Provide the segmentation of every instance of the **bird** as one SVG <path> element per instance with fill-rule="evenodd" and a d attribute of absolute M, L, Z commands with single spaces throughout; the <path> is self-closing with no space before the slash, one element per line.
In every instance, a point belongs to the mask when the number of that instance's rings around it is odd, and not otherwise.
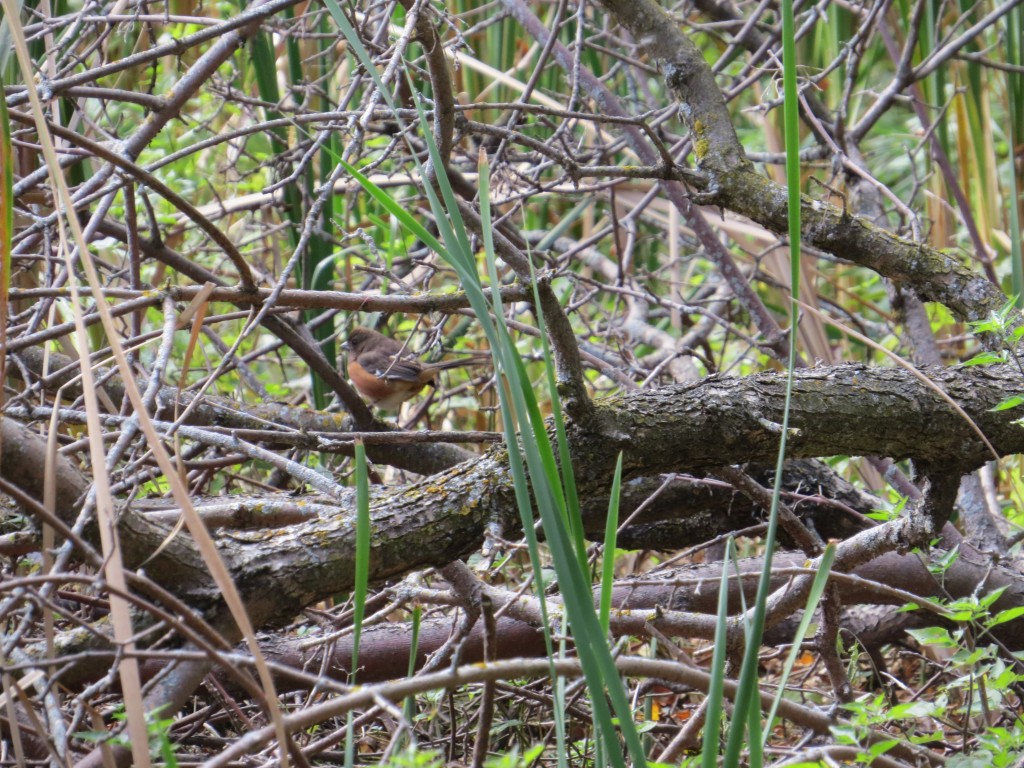
<path fill-rule="evenodd" d="M 434 363 L 423 363 L 405 349 L 401 343 L 381 333 L 365 327 L 355 327 L 349 334 L 343 348 L 348 350 L 348 375 L 358 392 L 377 408 L 390 411 L 399 409 L 402 404 L 416 395 L 427 385 L 436 386 L 438 373 L 443 370 L 482 363 L 479 359 L 466 358 Z"/>

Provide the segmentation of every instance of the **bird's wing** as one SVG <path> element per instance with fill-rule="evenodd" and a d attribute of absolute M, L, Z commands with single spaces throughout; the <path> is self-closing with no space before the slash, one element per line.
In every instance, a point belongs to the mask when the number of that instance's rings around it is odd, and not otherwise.
<path fill-rule="evenodd" d="M 368 365 L 365 361 L 360 361 L 361 365 L 370 372 L 386 380 L 416 382 L 420 381 L 424 368 L 418 361 L 401 359 L 395 360 L 393 356 L 381 357 L 381 359 L 372 359 Z"/>

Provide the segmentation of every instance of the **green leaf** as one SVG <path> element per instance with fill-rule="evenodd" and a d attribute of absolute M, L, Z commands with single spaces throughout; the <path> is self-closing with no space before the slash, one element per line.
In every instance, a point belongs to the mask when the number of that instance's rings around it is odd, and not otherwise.
<path fill-rule="evenodd" d="M 920 629 L 908 629 L 907 631 L 920 645 L 953 648 L 958 646 L 958 643 L 953 639 L 948 631 L 942 628 L 936 627 L 929 627 Z"/>
<path fill-rule="evenodd" d="M 989 351 L 985 351 L 962 363 L 963 366 L 969 366 L 999 364 L 1005 362 L 1004 356 L 995 352 Z"/>
<path fill-rule="evenodd" d="M 1019 606 L 998 612 L 994 617 L 985 624 L 986 628 L 991 628 L 1007 622 L 1012 621 L 1020 616 L 1024 615 L 1024 606 Z"/>
<path fill-rule="evenodd" d="M 1024 404 L 1024 395 L 1013 395 L 1003 400 L 997 405 L 990 409 L 990 411 L 997 412 L 1012 409 Z"/>
<path fill-rule="evenodd" d="M 889 712 L 889 718 L 896 719 L 919 718 L 932 716 L 944 709 L 933 702 L 929 701 L 918 700 L 918 701 L 909 702 L 895 705 Z"/>

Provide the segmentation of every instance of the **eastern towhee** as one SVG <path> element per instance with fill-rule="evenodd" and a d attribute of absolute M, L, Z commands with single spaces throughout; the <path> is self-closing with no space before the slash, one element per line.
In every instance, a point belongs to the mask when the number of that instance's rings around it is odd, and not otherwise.
<path fill-rule="evenodd" d="M 356 327 L 349 334 L 347 342 L 342 346 L 348 350 L 348 374 L 356 389 L 376 407 L 385 410 L 397 410 L 403 403 L 416 395 L 428 384 L 436 386 L 438 371 L 463 366 L 481 364 L 479 359 L 462 359 L 431 363 L 424 363 L 418 360 L 398 342 L 376 331 L 363 327 Z"/>

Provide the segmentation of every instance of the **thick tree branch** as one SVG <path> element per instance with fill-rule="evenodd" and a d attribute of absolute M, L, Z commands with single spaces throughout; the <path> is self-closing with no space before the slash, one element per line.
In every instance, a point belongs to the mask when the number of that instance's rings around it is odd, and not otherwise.
<path fill-rule="evenodd" d="M 774 373 L 740 379 L 713 377 L 695 385 L 636 392 L 599 403 L 589 429 L 574 426 L 568 431 L 580 495 L 586 504 L 605 499 L 618 452 L 623 450 L 626 479 L 771 459 L 776 451 L 785 379 Z M 795 457 L 865 454 L 869 451 L 899 459 L 914 459 L 927 463 L 931 472 L 962 473 L 988 460 L 989 454 L 970 426 L 938 395 L 904 370 L 844 366 L 798 372 L 792 401 L 790 453 Z M 517 512 L 503 449 L 499 448 L 406 488 L 375 488 L 370 502 L 374 521 L 374 546 L 369 578 L 378 580 L 430 565 L 441 566 L 479 546 L 489 521 L 504 521 L 514 529 Z M 256 624 L 287 622 L 298 608 L 352 586 L 354 562 L 353 497 L 337 499 L 338 513 L 274 531 L 235 531 L 222 539 L 222 553 L 237 576 Z M 1024 452 L 1024 430 L 1014 423 L 1012 412 L 989 409 L 1020 388 L 1020 380 L 1013 368 L 991 367 L 931 370 L 933 380 L 955 399 L 1001 453 Z M 165 568 L 191 605 L 214 607 L 218 598 L 186 536 L 179 534 L 147 571 Z M 137 566 L 150 557 L 169 532 L 167 528 L 136 514 L 124 514 L 121 521 L 126 563 Z"/>

